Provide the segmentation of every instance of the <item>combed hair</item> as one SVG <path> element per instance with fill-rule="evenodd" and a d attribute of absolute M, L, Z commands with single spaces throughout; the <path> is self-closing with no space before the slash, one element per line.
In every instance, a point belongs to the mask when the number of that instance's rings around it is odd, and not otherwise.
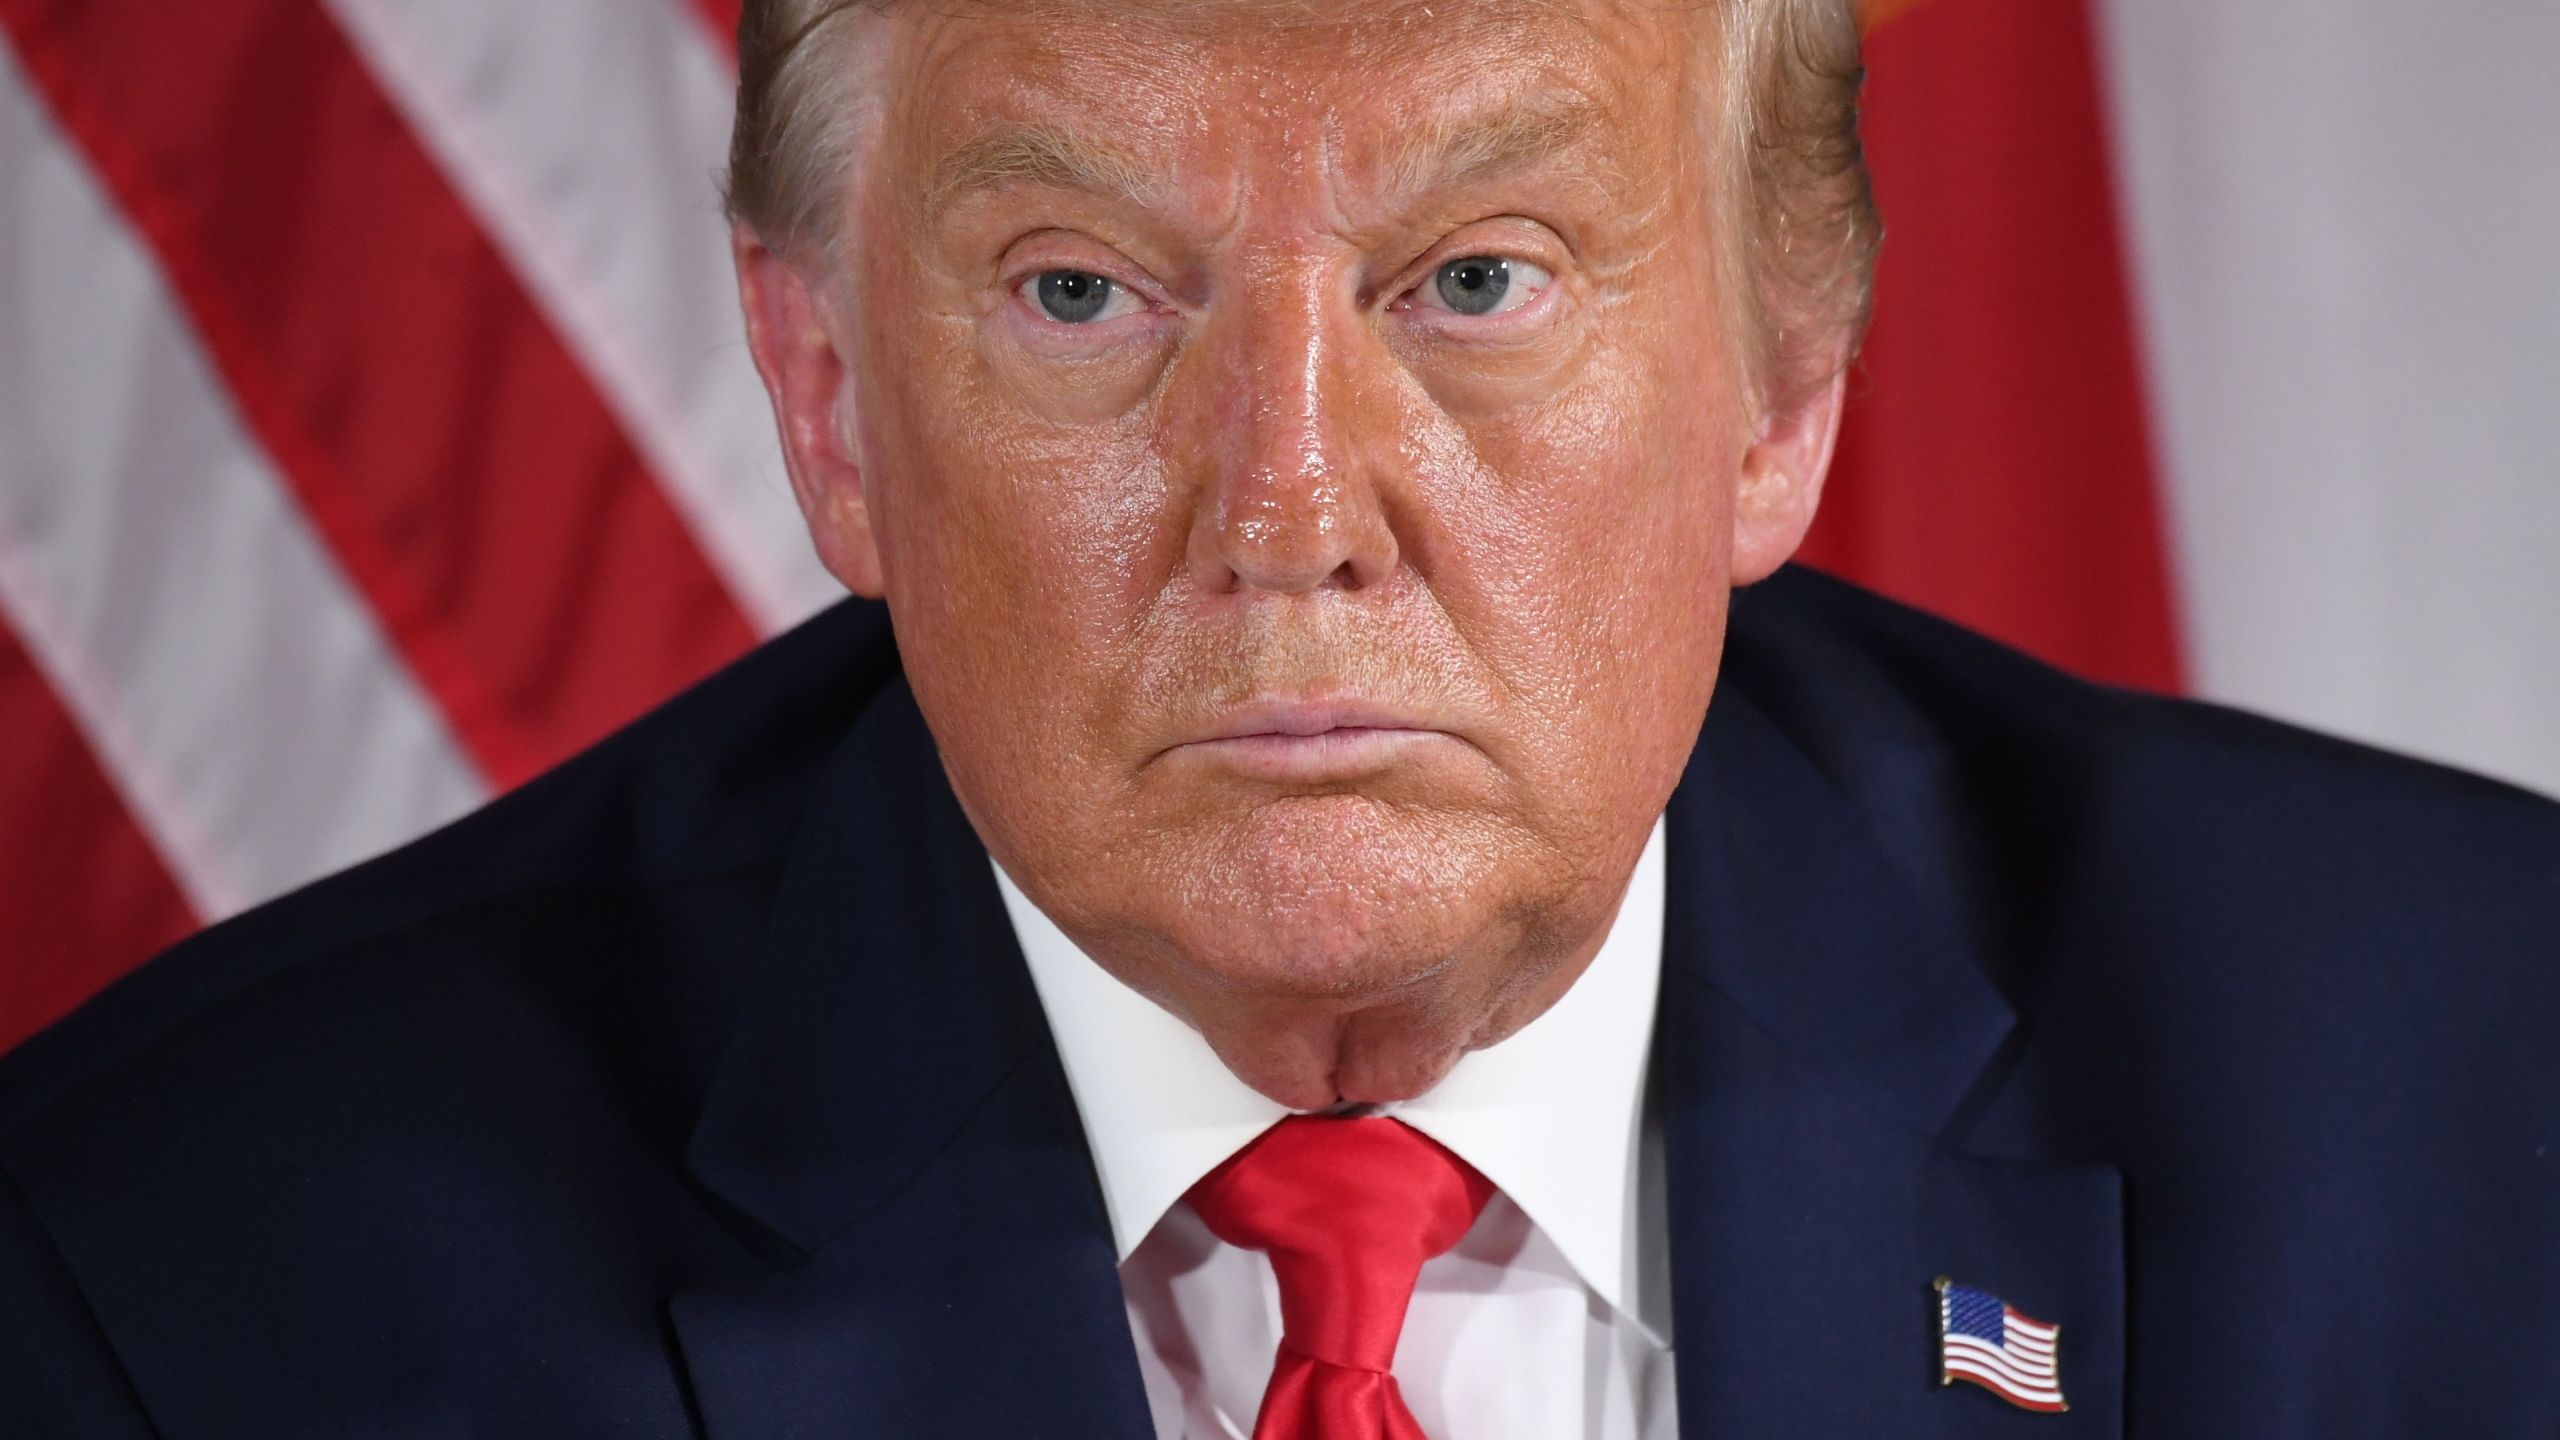
<path fill-rule="evenodd" d="M 1866 324 L 1881 233 L 1858 130 L 1863 65 L 1857 0 L 1717 0 L 1726 58 L 1724 108 L 1729 193 L 1741 198 L 1747 221 L 1726 238 L 1747 352 L 1739 357 L 1761 404 L 1783 407 L 1823 387 L 1848 364 Z M 738 33 L 739 85 L 725 196 L 728 214 L 780 251 L 827 246 L 849 152 L 854 107 L 828 86 L 830 39 L 852 13 L 898 0 L 743 0 Z"/>

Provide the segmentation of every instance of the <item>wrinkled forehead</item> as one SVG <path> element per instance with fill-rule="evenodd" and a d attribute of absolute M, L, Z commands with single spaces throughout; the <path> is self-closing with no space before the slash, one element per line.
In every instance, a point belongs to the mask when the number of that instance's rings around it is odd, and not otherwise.
<path fill-rule="evenodd" d="M 1072 35 L 1148 37 L 1216 49 L 1235 47 L 1278 54 L 1308 48 L 1329 52 L 1339 66 L 1447 46 L 1465 38 L 1553 42 L 1576 31 L 1593 36 L 1635 17 L 1672 15 L 1702 9 L 1706 0 L 1669 0 L 1655 5 L 1622 0 L 889 0 L 875 8 L 904 13 L 926 31 L 961 27 L 981 34 L 1006 29 L 1059 39 Z"/>
<path fill-rule="evenodd" d="M 1640 138 L 1659 149 L 1664 125 L 1700 81 L 1699 5 L 1598 0 L 944 0 L 892 8 L 879 35 L 892 165 L 926 199 L 986 165 L 1042 166 L 1041 136 L 1081 136 L 1085 158 L 1098 153 L 1188 190 L 1201 204 L 1260 157 L 1306 170 L 1310 163 L 1361 189 L 1392 187 L 1423 141 L 1437 134 L 1463 146 L 1470 126 L 1509 146 L 1576 140 L 1604 150 Z"/>

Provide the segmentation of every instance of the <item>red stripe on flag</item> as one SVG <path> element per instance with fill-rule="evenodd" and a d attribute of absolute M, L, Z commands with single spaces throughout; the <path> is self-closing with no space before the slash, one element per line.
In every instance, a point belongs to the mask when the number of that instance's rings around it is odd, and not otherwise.
<path fill-rule="evenodd" d="M 58 117 L 155 251 L 243 411 L 321 533 L 478 763 L 500 784 L 514 783 L 579 748 L 752 643 L 752 632 L 595 389 L 333 24 L 312 0 L 0 0 L 0 16 Z"/>
<path fill-rule="evenodd" d="M 61 1017 L 120 973 L 195 929 L 198 919 L 105 774 L 79 728 L 7 624 L 0 625 L 0 773 L 0 852 L 9 867 L 0 889 L 0 937 L 6 937 L 5 955 L 0 955 L 0 1052 Z"/>
<path fill-rule="evenodd" d="M 1888 228 L 1874 330 L 1853 395 L 1828 495 L 1805 558 L 2096 677 L 2165 691 L 2183 679 L 2092 31 L 2083 0 L 1935 0 L 1886 23 L 1870 40 L 1866 136 Z"/>
<path fill-rule="evenodd" d="M 722 42 L 724 47 L 733 51 L 741 7 L 741 0 L 690 0 L 694 7 Z"/>
<path fill-rule="evenodd" d="M 2041 1413 L 2064 1413 L 2070 1408 L 2063 1402 L 2036 1399 L 1987 1377 L 1950 1363 L 1947 1368 L 1951 1380 L 1967 1382 L 1991 1391 L 2018 1408 Z"/>

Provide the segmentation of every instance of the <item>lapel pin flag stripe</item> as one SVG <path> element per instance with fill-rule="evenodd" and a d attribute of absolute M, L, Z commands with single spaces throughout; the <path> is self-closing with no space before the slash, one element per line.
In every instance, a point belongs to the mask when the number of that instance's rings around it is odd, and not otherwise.
<path fill-rule="evenodd" d="M 1992 1294 L 1939 1277 L 1935 1283 L 1939 1298 L 1941 1385 L 1950 1385 L 1960 1379 L 1991 1390 L 2016 1407 L 2044 1413 L 2068 1410 L 2058 1372 L 2059 1327 L 2027 1316 Z"/>

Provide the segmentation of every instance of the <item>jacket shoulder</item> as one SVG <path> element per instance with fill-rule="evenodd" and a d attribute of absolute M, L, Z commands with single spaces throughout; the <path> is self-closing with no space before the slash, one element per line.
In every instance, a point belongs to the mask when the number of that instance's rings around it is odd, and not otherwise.
<path fill-rule="evenodd" d="M 0 1062 L 0 1273 L 29 1277 L 20 1305 L 0 1307 L 29 1337 L 23 1356 L 0 1345 L 0 1405 L 106 1435 L 137 1414 L 137 1393 L 180 1414 L 268 1414 L 274 1386 L 341 1383 L 368 1403 L 421 1352 L 503 1394 L 567 1355 L 648 1354 L 661 1316 L 629 1293 L 635 1274 L 683 1288 L 726 1272 L 741 1254 L 692 1197 L 681 1156 L 738 1010 L 788 847 L 829 760 L 896 684 L 897 656 L 879 607 L 849 602 L 776 639 L 560 767 L 439 832 L 216 926 L 159 956 Z M 619 1381 L 628 1411 L 680 1416 L 682 1404 L 660 1366 L 640 1364 Z"/>
<path fill-rule="evenodd" d="M 1738 599 L 1728 679 L 1778 721 L 1853 802 L 1912 887 L 1953 928 L 2026 1024 L 2016 1075 L 2035 1078 L 2049 1104 L 2011 1129 L 2024 1149 L 2138 1156 L 2153 1147 L 2193 1159 L 2245 1137 L 2260 1175 L 2295 1164 L 2384 1193 L 2410 1154 L 2434 1155 L 2439 1178 L 2471 1180 L 2475 1195 L 2550 1197 L 2559 1183 L 2560 1067 L 2548 1042 L 2560 1023 L 2560 805 L 2517 787 L 2213 705 L 2083 683 L 1973 634 L 1832 580 L 1798 572 Z"/>
<path fill-rule="evenodd" d="M 219 1009 L 235 1025 L 242 1006 L 278 1006 L 299 989 L 366 983 L 367 959 L 417 949 L 421 936 L 446 936 L 445 950 L 502 949 L 507 930 L 539 930 L 547 912 L 583 904 L 630 914 L 633 897 L 696 890 L 779 863 L 814 775 L 861 711 L 898 677 L 898 662 L 883 608 L 848 600 L 771 640 L 551 771 L 429 835 L 216 924 L 153 958 L 0 1060 L 0 1156 L 13 1126 L 136 1051 L 167 1042 Z"/>
<path fill-rule="evenodd" d="M 2272 903 L 2304 884 L 2325 887 L 2347 869 L 2388 865 L 2414 884 L 2503 892 L 2507 907 L 2560 904 L 2560 804 L 2510 784 L 2212 703 L 2125 690 L 2078 679 L 1979 635 L 1818 573 L 1795 569 L 1737 597 L 1726 677 L 1781 724 L 1879 825 L 1902 860 L 1933 881 L 2026 847 L 2053 853 L 2060 842 L 2102 847 L 2108 837 L 2158 842 L 2139 854 L 2089 851 L 2120 863 L 2119 878 L 2138 886 L 2144 873 L 2211 894 L 2214 874 L 2243 880 Z M 2332 897 L 2350 908 L 2408 895 L 2407 886 Z M 2198 851 L 2214 861 L 2208 876 L 2180 859 Z M 1928 813 L 1924 835 L 1898 816 Z"/>

